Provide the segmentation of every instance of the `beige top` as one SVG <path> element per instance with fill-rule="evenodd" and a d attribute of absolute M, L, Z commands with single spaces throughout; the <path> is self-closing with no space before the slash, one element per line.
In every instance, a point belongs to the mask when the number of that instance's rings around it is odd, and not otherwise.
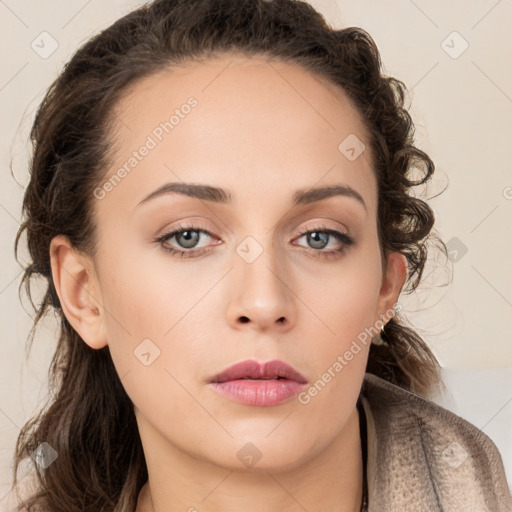
<path fill-rule="evenodd" d="M 369 512 L 512 512 L 511 492 L 508 486 L 501 457 L 495 445 L 489 437 L 472 424 L 431 401 L 370 374 L 366 374 L 362 389 L 362 400 L 366 414 L 368 449 L 367 476 Z"/>

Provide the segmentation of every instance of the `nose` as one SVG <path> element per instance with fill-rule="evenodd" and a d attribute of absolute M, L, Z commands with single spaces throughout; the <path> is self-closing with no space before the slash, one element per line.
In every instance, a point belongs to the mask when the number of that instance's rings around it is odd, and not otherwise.
<path fill-rule="evenodd" d="M 266 247 L 254 261 L 246 260 L 242 257 L 235 260 L 235 267 L 231 273 L 229 294 L 230 298 L 227 312 L 229 324 L 236 329 L 240 329 L 245 324 L 260 331 L 266 331 L 277 328 L 281 332 L 289 330 L 295 322 L 297 298 L 293 292 L 293 280 L 290 276 L 290 272 L 285 270 L 285 265 L 283 261 L 278 261 L 276 252 Z"/>

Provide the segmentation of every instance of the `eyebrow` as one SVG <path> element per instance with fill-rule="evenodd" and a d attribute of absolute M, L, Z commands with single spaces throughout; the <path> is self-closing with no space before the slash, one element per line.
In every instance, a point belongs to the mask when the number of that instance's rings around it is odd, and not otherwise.
<path fill-rule="evenodd" d="M 232 196 L 230 192 L 221 188 L 203 184 L 181 183 L 167 183 L 152 192 L 139 202 L 138 206 L 148 202 L 152 199 L 169 194 L 179 194 L 194 198 L 210 201 L 222 204 L 228 204 L 232 202 Z M 293 197 L 292 206 L 305 205 L 335 196 L 343 196 L 356 199 L 364 208 L 367 212 L 367 206 L 362 196 L 354 189 L 347 185 L 334 185 L 324 187 L 305 189 L 300 189 L 295 192 Z"/>

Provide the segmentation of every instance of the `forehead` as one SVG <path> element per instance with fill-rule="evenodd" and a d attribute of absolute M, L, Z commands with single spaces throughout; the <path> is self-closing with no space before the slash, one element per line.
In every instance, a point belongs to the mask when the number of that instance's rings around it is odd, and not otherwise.
<path fill-rule="evenodd" d="M 114 140 L 112 165 L 107 174 L 111 175 L 139 149 L 151 141 L 151 151 L 136 163 L 136 172 L 131 172 L 122 185 L 126 196 L 132 194 L 133 200 L 165 181 L 177 180 L 201 182 L 249 192 L 264 183 L 293 189 L 315 185 L 321 180 L 323 185 L 344 182 L 370 194 L 375 186 L 366 129 L 355 107 L 342 89 L 297 65 L 255 56 L 250 58 L 234 54 L 226 54 L 200 62 L 190 62 L 160 71 L 137 82 L 124 93 L 114 109 Z M 347 158 L 346 148 L 355 143 L 357 152 L 365 144 L 365 149 L 357 159 Z"/>

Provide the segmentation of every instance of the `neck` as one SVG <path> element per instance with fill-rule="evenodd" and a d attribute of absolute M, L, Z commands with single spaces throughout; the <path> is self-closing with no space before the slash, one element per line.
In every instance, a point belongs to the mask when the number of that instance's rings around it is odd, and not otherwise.
<path fill-rule="evenodd" d="M 358 413 L 355 407 L 344 427 L 321 449 L 312 456 L 303 458 L 285 471 L 281 468 L 257 469 L 257 465 L 250 470 L 243 471 L 216 465 L 211 462 L 193 457 L 171 444 L 151 428 L 141 416 L 137 418 L 148 469 L 149 479 L 140 492 L 136 512 L 218 512 L 276 510 L 287 512 L 319 511 L 326 512 L 360 512 L 363 490 L 363 467 Z"/>

